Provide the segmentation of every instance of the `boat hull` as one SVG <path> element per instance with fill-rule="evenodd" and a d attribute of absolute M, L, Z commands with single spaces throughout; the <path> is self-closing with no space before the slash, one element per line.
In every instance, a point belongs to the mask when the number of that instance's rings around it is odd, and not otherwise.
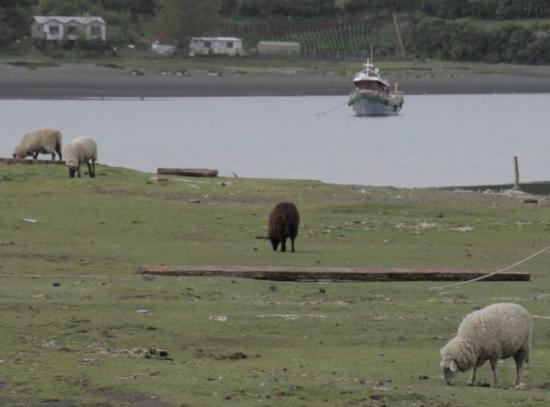
<path fill-rule="evenodd" d="M 403 99 L 401 95 L 379 96 L 373 96 L 357 93 L 351 95 L 349 103 L 352 107 L 357 116 L 393 116 L 398 115 L 403 105 Z"/>

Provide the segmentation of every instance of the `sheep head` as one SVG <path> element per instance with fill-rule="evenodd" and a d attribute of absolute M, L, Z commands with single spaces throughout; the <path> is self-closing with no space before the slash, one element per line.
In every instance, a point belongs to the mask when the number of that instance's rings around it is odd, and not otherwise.
<path fill-rule="evenodd" d="M 78 170 L 78 166 L 75 162 L 71 161 L 66 161 L 66 163 L 65 164 L 69 171 L 69 176 L 72 178 L 74 178 L 75 174 Z"/>
<path fill-rule="evenodd" d="M 453 385 L 456 378 L 456 373 L 459 371 L 458 366 L 456 360 L 450 360 L 445 358 L 441 361 L 440 365 L 443 371 L 444 380 L 447 385 L 451 386 Z"/>
<path fill-rule="evenodd" d="M 23 159 L 28 155 L 32 155 L 30 154 L 29 154 L 21 148 L 17 147 L 14 152 L 13 154 L 13 158 L 16 159 Z"/>
<path fill-rule="evenodd" d="M 277 248 L 280 242 L 280 239 L 276 237 L 271 237 L 270 240 L 274 251 L 277 251 Z"/>

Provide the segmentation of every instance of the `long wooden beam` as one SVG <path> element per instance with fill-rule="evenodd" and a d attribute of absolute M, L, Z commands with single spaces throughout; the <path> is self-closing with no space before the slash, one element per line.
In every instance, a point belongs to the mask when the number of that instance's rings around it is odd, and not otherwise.
<path fill-rule="evenodd" d="M 214 169 L 203 169 L 181 168 L 157 168 L 157 174 L 162 175 L 175 175 L 184 176 L 205 177 L 217 177 L 218 171 Z"/>
<path fill-rule="evenodd" d="M 47 160 L 35 159 L 37 160 L 31 159 L 24 159 L 4 158 L 0 158 L 0 163 L 11 164 L 25 164 L 29 165 L 38 164 L 48 164 L 65 165 L 65 161 L 61 160 Z"/>
<path fill-rule="evenodd" d="M 465 281 L 490 274 L 492 271 L 482 270 L 444 269 L 414 269 L 392 268 L 326 267 L 287 267 L 275 266 L 271 267 L 237 266 L 141 266 L 138 272 L 143 274 L 161 276 L 207 276 L 240 277 L 266 280 L 287 281 L 343 280 L 383 281 Z M 529 273 L 508 271 L 491 276 L 485 281 L 527 281 L 531 278 Z"/>

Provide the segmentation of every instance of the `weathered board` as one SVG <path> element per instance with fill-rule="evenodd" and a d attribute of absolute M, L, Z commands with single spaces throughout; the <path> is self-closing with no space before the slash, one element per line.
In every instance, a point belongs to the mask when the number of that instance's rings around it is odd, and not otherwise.
<path fill-rule="evenodd" d="M 138 272 L 144 274 L 160 276 L 207 276 L 240 277 L 266 280 L 287 281 L 341 280 L 382 281 L 463 281 L 476 278 L 490 274 L 492 271 L 482 270 L 444 269 L 414 269 L 392 268 L 367 268 L 345 267 L 286 267 L 276 266 L 272 267 L 234 266 L 141 266 Z M 529 273 L 508 271 L 497 274 L 483 281 L 527 281 L 531 278 Z"/>
<path fill-rule="evenodd" d="M 26 164 L 30 165 L 37 164 L 48 164 L 65 165 L 65 161 L 61 160 L 47 160 L 35 159 L 37 160 L 31 159 L 24 159 L 4 158 L 0 158 L 0 163 L 11 164 Z"/>
<path fill-rule="evenodd" d="M 218 171 L 214 169 L 202 169 L 180 168 L 157 168 L 157 174 L 162 175 L 175 175 L 184 176 L 205 177 L 218 177 Z"/>

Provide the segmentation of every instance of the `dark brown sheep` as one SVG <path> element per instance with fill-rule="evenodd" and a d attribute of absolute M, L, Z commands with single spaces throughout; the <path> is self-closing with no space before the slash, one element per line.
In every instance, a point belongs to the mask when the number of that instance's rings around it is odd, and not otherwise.
<path fill-rule="evenodd" d="M 281 244 L 281 252 L 286 252 L 286 241 L 289 237 L 291 241 L 291 249 L 293 253 L 295 250 L 294 241 L 298 233 L 300 218 L 297 208 L 293 203 L 286 202 L 282 202 L 277 204 L 270 214 L 268 228 L 268 237 L 271 242 L 274 251 L 276 251 L 280 242 Z"/>

